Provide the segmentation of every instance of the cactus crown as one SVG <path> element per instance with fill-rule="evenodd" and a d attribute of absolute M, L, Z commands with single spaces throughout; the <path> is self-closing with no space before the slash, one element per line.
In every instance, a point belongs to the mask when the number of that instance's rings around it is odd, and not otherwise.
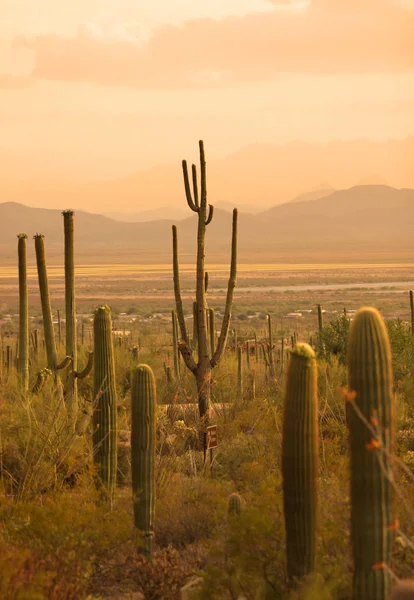
<path fill-rule="evenodd" d="M 63 210 L 61 214 L 64 216 L 69 215 L 69 216 L 73 216 L 74 215 L 74 211 L 71 209 L 67 209 Z"/>
<path fill-rule="evenodd" d="M 313 349 L 309 344 L 302 342 L 301 343 L 297 343 L 291 353 L 296 355 L 297 356 L 301 356 L 307 358 L 312 358 L 316 357 L 315 351 Z"/>
<path fill-rule="evenodd" d="M 45 237 L 44 235 L 40 233 L 36 233 L 33 237 L 33 239 L 40 239 Z"/>
<path fill-rule="evenodd" d="M 17 238 L 20 239 L 26 239 L 28 238 L 27 234 L 23 233 L 19 233 L 18 235 L 17 233 Z"/>
<path fill-rule="evenodd" d="M 97 306 L 94 311 L 94 313 L 96 316 L 99 312 L 104 311 L 107 313 L 110 313 L 111 311 L 109 306 L 107 305 L 99 305 L 101 306 Z"/>

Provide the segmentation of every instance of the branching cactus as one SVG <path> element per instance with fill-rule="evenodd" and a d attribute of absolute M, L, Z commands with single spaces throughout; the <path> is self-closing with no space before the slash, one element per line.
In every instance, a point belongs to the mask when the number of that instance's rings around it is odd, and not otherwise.
<path fill-rule="evenodd" d="M 154 531 L 155 501 L 155 459 L 156 437 L 156 388 L 154 375 L 150 367 L 146 365 L 140 365 L 132 372 L 131 391 L 131 458 L 134 518 L 136 528 L 144 534 L 144 544 L 138 549 L 147 556 L 151 554 Z"/>
<path fill-rule="evenodd" d="M 18 365 L 19 382 L 22 392 L 27 392 L 29 383 L 29 335 L 28 312 L 28 298 L 27 275 L 27 262 L 26 258 L 27 242 L 27 235 L 23 233 L 18 235 L 18 260 L 19 282 L 19 342 Z"/>
<path fill-rule="evenodd" d="M 94 383 L 93 387 L 95 404 L 93 414 L 93 436 L 94 458 L 98 476 L 97 485 L 106 495 L 110 504 L 112 503 L 116 482 L 117 456 L 117 400 L 114 357 L 111 313 L 108 306 L 99 306 L 94 312 L 94 346 L 95 350 L 94 371 Z"/>
<path fill-rule="evenodd" d="M 282 454 L 282 462 L 284 509 L 286 532 L 287 566 L 289 580 L 299 579 L 312 572 L 315 566 L 317 510 L 318 454 L 318 410 L 317 387 L 317 369 L 315 353 L 308 344 L 298 343 L 292 352 L 287 373 L 286 390 L 284 404 Z"/>
<path fill-rule="evenodd" d="M 190 209 L 198 215 L 196 274 L 196 307 L 197 317 L 194 321 L 197 328 L 198 359 L 196 363 L 190 344 L 185 322 L 180 286 L 178 255 L 178 242 L 177 227 L 173 225 L 173 273 L 176 310 L 180 329 L 181 339 L 179 345 L 185 364 L 195 377 L 197 386 L 199 412 L 205 426 L 208 420 L 211 390 L 210 386 L 212 369 L 219 363 L 226 345 L 230 322 L 234 288 L 236 284 L 237 252 L 237 209 L 233 213 L 231 262 L 224 316 L 219 337 L 213 354 L 210 358 L 207 320 L 206 315 L 207 306 L 206 297 L 205 246 L 206 228 L 213 218 L 213 207 L 207 203 L 206 173 L 206 166 L 203 141 L 199 142 L 201 178 L 200 194 L 198 188 L 196 165 L 192 165 L 192 191 L 191 191 L 186 160 L 182 164 L 186 197 Z"/>
<path fill-rule="evenodd" d="M 392 458 L 395 426 L 392 366 L 390 345 L 387 330 L 380 314 L 375 308 L 362 308 L 356 314 L 351 324 L 348 340 L 347 357 L 348 366 L 347 417 L 350 435 L 351 499 L 351 537 L 354 563 L 353 596 L 355 600 L 385 600 L 389 597 L 390 583 L 389 567 L 393 535 L 396 525 L 393 502 Z"/>

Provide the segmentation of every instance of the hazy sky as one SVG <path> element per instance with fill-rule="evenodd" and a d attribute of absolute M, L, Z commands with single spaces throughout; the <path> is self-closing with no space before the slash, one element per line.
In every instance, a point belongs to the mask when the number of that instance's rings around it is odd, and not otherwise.
<path fill-rule="evenodd" d="M 221 157 L 249 144 L 260 142 L 283 144 L 295 140 L 322 142 L 335 140 L 404 138 L 414 134 L 414 0 L 102 0 L 0 0 L 0 162 L 4 177 L 58 177 L 64 174 L 74 181 L 114 177 L 162 163 L 180 163 L 203 137 L 209 156 Z"/>

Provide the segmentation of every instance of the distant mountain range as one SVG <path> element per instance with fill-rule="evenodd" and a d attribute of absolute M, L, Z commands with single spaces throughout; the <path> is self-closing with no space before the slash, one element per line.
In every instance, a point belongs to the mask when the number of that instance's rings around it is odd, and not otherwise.
<path fill-rule="evenodd" d="M 298 260 L 311 262 L 316 255 L 332 260 L 351 257 L 364 260 L 378 258 L 387 262 L 399 255 L 414 259 L 413 225 L 414 221 L 414 189 L 397 189 L 381 185 L 365 185 L 336 191 L 318 198 L 285 203 L 271 208 L 256 215 L 240 212 L 238 233 L 239 259 L 244 262 L 289 261 Z M 157 220 L 144 223 L 116 221 L 105 216 L 76 210 L 76 251 L 78 259 L 83 262 L 171 262 L 171 220 Z M 63 221 L 59 210 L 34 208 L 11 202 L 0 204 L 0 263 L 16 263 L 17 233 L 25 232 L 30 236 L 39 231 L 45 235 L 48 260 L 62 262 L 63 242 Z M 212 223 L 208 226 L 206 254 L 209 260 L 227 260 L 230 252 L 231 212 L 216 209 Z M 188 211 L 189 216 L 178 223 L 180 256 L 183 263 L 193 260 L 196 236 L 196 216 Z"/>
<path fill-rule="evenodd" d="M 370 140 L 334 141 L 324 144 L 294 142 L 283 145 L 257 143 L 244 147 L 225 157 L 218 159 L 213 158 L 210 147 L 206 146 L 208 197 L 217 208 L 227 209 L 229 204 L 238 206 L 249 213 L 255 213 L 267 207 L 285 203 L 295 197 L 313 190 L 345 189 L 360 183 L 379 185 L 386 183 L 397 188 L 407 187 L 414 188 L 414 171 L 411 165 L 411 158 L 414 154 L 414 136 L 401 140 L 391 140 L 380 142 Z M 12 201 L 32 206 L 55 207 L 58 198 L 59 205 L 103 214 L 147 212 L 148 219 L 153 211 L 168 206 L 181 211 L 187 211 L 185 199 L 181 166 L 181 157 L 198 164 L 197 145 L 189 156 L 180 156 L 171 164 L 157 166 L 116 178 L 111 178 L 102 170 L 101 180 L 87 183 L 78 183 L 75 177 L 71 180 L 50 172 L 34 175 L 26 172 L 23 165 L 19 163 L 17 170 L 2 168 L 0 180 L 0 198 L 4 201 Z M 321 184 L 328 178 L 330 184 Z"/>

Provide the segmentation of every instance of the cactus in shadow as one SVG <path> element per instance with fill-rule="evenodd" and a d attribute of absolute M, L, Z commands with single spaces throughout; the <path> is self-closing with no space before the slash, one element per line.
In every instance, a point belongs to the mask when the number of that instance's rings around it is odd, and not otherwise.
<path fill-rule="evenodd" d="M 77 349 L 76 326 L 75 276 L 74 271 L 74 213 L 70 210 L 66 210 L 62 212 L 64 223 L 64 243 L 65 265 L 65 305 L 66 327 L 65 341 L 66 345 L 66 355 L 72 357 L 71 368 L 68 370 L 65 385 L 65 398 L 72 420 L 75 422 L 78 408 L 77 389 L 77 379 L 75 374 L 77 370 Z"/>
<path fill-rule="evenodd" d="M 52 372 L 56 380 L 58 367 L 55 337 L 53 328 L 53 324 L 49 290 L 46 263 L 44 240 L 44 236 L 41 234 L 34 235 L 38 277 L 40 294 L 41 298 L 41 302 L 45 342 L 48 367 Z"/>
<path fill-rule="evenodd" d="M 287 374 L 283 419 L 282 460 L 283 492 L 287 555 L 287 572 L 290 580 L 298 579 L 312 572 L 315 566 L 317 513 L 318 451 L 318 410 L 317 387 L 317 367 L 314 350 L 307 343 L 298 343 L 292 352 Z"/>
<path fill-rule="evenodd" d="M 186 198 L 190 208 L 198 217 L 196 275 L 196 308 L 197 318 L 193 321 L 196 327 L 198 355 L 196 363 L 191 349 L 185 322 L 180 286 L 178 255 L 178 242 L 177 227 L 173 225 L 173 275 L 176 309 L 180 329 L 181 339 L 179 345 L 180 351 L 187 367 L 193 374 L 196 380 L 199 412 L 204 424 L 207 425 L 209 411 L 211 391 L 211 371 L 219 363 L 226 345 L 230 322 L 234 288 L 236 284 L 237 252 L 237 209 L 233 210 L 231 262 L 224 316 L 218 341 L 212 357 L 210 357 L 206 311 L 207 307 L 206 296 L 205 249 L 206 228 L 213 218 L 213 207 L 207 203 L 206 173 L 206 166 L 203 141 L 199 141 L 201 181 L 200 195 L 198 189 L 196 165 L 192 165 L 192 182 L 193 192 L 190 187 L 186 160 L 182 162 Z"/>
<path fill-rule="evenodd" d="M 235 492 L 229 495 L 228 499 L 227 512 L 229 517 L 234 516 L 238 516 L 241 514 L 242 510 L 242 500 L 239 494 Z"/>
<path fill-rule="evenodd" d="M 140 365 L 133 370 L 131 385 L 131 460 L 134 518 L 135 527 L 144 534 L 144 541 L 138 550 L 147 556 L 151 554 L 154 531 L 155 503 L 155 459 L 156 437 L 156 388 L 154 375 L 150 367 L 146 365 Z"/>
<path fill-rule="evenodd" d="M 381 315 L 376 309 L 368 307 L 359 310 L 352 321 L 348 339 L 347 356 L 348 367 L 347 418 L 350 435 L 350 457 L 351 479 L 350 491 L 351 503 L 351 537 L 354 566 L 353 593 L 354 600 L 387 600 L 390 590 L 390 578 L 389 567 L 393 534 L 395 523 L 393 500 L 392 456 L 395 433 L 395 426 L 392 365 L 390 345 L 387 331 Z"/>
<path fill-rule="evenodd" d="M 411 323 L 411 332 L 414 337 L 414 294 L 413 290 L 410 290 L 409 294 L 410 298 L 410 303 Z"/>
<path fill-rule="evenodd" d="M 242 359 L 242 347 L 238 345 L 237 350 L 237 383 L 236 392 L 237 400 L 240 400 L 239 401 L 243 399 L 243 382 Z"/>
<path fill-rule="evenodd" d="M 210 356 L 213 357 L 215 348 L 215 313 L 214 309 L 210 308 L 209 310 L 208 308 L 208 323 L 209 327 L 210 345 Z"/>
<path fill-rule="evenodd" d="M 180 375 L 179 351 L 178 342 L 178 325 L 177 318 L 175 310 L 171 311 L 172 321 L 172 326 L 173 348 L 173 353 L 174 375 L 177 380 Z"/>
<path fill-rule="evenodd" d="M 25 392 L 28 390 L 29 380 L 29 333 L 28 310 L 27 264 L 26 256 L 27 244 L 27 235 L 21 232 L 18 236 L 18 261 L 19 283 L 19 343 L 18 364 L 19 384 L 22 391 Z"/>
<path fill-rule="evenodd" d="M 95 309 L 93 326 L 94 332 L 94 346 L 95 350 L 93 391 L 95 404 L 93 414 L 93 436 L 94 458 L 98 476 L 96 482 L 98 488 L 102 490 L 111 506 L 115 489 L 116 481 L 117 457 L 117 400 L 111 313 L 109 306 L 100 306 Z"/>

